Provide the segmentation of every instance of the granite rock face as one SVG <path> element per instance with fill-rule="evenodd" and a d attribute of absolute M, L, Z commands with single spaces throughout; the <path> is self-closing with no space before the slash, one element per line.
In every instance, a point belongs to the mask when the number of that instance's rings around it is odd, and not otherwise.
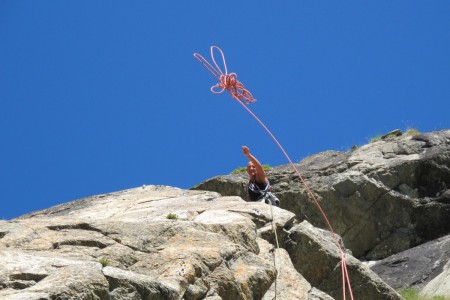
<path fill-rule="evenodd" d="M 333 272 L 323 274 L 326 285 L 312 283 L 291 260 L 293 249 L 276 248 L 274 240 L 275 235 L 283 245 L 286 240 L 293 241 L 292 230 L 299 226 L 294 214 L 286 210 L 260 203 L 249 203 L 236 196 L 222 196 L 215 192 L 182 190 L 177 188 L 161 186 L 144 186 L 138 188 L 77 200 L 36 212 L 8 221 L 0 221 L 0 299 L 123 299 L 209 299 L 272 299 L 275 295 L 280 299 L 333 299 L 325 289 L 337 294 L 339 289 L 335 282 Z M 349 261 L 353 261 L 362 269 L 351 275 L 364 281 L 364 289 L 379 290 L 377 296 L 381 299 L 401 299 L 399 295 L 375 274 L 366 268 L 349 254 Z M 320 242 L 316 246 L 319 252 L 325 249 L 337 249 L 329 245 L 329 234 L 317 230 Z M 320 269 L 322 263 L 337 265 L 335 258 L 315 262 Z M 361 293 L 360 287 L 354 286 L 354 293 Z M 297 231 L 299 242 L 303 233 Z"/>
<path fill-rule="evenodd" d="M 450 129 L 411 136 L 398 131 L 385 135 L 379 141 L 367 144 L 350 152 L 326 151 L 306 158 L 296 165 L 330 222 L 334 231 L 342 237 L 343 244 L 354 256 L 363 261 L 386 282 L 396 290 L 411 287 L 419 290 L 423 289 L 426 296 L 442 295 L 447 285 L 443 284 L 448 272 L 444 265 L 450 258 L 448 239 L 450 235 Z M 276 166 L 267 173 L 273 190 L 281 201 L 281 207 L 294 213 L 299 223 L 305 220 L 318 228 L 329 229 L 316 204 L 311 198 L 290 165 Z M 246 200 L 246 187 L 248 178 L 246 172 L 235 175 L 217 176 L 199 184 L 191 189 L 216 191 L 225 195 L 239 195 Z M 337 295 L 331 290 L 326 290 L 324 280 L 318 269 L 308 270 L 308 260 L 297 254 L 302 248 L 289 243 L 289 239 L 284 239 L 284 248 L 288 250 L 294 264 L 312 285 L 327 291 L 331 295 Z M 300 229 L 298 225 L 287 237 L 292 239 Z M 303 235 L 302 239 L 310 239 Z"/>
<path fill-rule="evenodd" d="M 331 233 L 325 231 L 314 227 L 305 220 L 301 224 L 297 224 L 289 230 L 289 234 L 286 238 L 284 244 L 294 266 L 312 285 L 326 292 L 336 299 L 343 299 L 342 290 L 341 253 L 333 240 Z M 381 278 L 375 276 L 371 270 L 347 252 L 346 259 L 346 264 L 353 291 L 352 293 L 355 299 L 366 299 L 381 300 L 398 299 L 398 294 L 392 291 L 392 288 L 384 284 Z"/>
<path fill-rule="evenodd" d="M 445 295 L 448 290 L 448 238 L 450 234 L 450 130 L 413 136 L 387 135 L 380 140 L 350 152 L 327 151 L 304 159 L 297 166 L 329 219 L 337 235 L 327 231 L 322 215 L 289 166 L 274 167 L 269 174 L 273 190 L 282 202 L 280 208 L 260 203 L 243 201 L 247 179 L 245 174 L 218 176 L 202 183 L 188 191 L 168 186 L 147 186 L 81 199 L 25 215 L 16 219 L 0 222 L 0 299 L 40 300 L 45 299 L 183 299 L 187 300 L 262 299 L 341 299 L 343 291 L 341 273 L 341 248 L 345 253 L 346 263 L 355 299 L 402 299 L 394 289 L 411 286 L 421 289 L 424 295 Z M 359 259 L 380 261 L 362 263 Z"/>
<path fill-rule="evenodd" d="M 411 287 L 421 291 L 430 281 L 444 272 L 444 266 L 450 258 L 450 235 L 431 241 L 388 257 L 382 260 L 367 263 L 373 271 L 379 275 L 382 279 L 392 287 L 396 289 L 400 289 L 404 287 Z"/>
<path fill-rule="evenodd" d="M 1 223 L 0 258 L 3 263 L 0 269 L 0 299 L 21 299 L 25 294 L 34 299 L 53 299 L 60 297 L 83 299 L 191 299 L 202 299 L 216 294 L 224 299 L 246 299 L 261 298 L 272 284 L 276 276 L 276 270 L 271 261 L 260 257 L 256 227 L 248 215 L 254 213 L 253 208 L 237 197 L 223 197 L 213 192 L 184 191 L 176 188 L 149 186 L 76 201 L 24 216 L 19 219 Z M 292 214 L 281 212 L 279 219 L 292 218 Z"/>
<path fill-rule="evenodd" d="M 450 129 L 412 136 L 402 135 L 387 135 L 382 140 L 365 145 L 351 152 L 326 151 L 306 158 L 296 166 L 315 195 L 320 205 L 330 221 L 335 232 L 342 236 L 346 247 L 350 249 L 355 257 L 368 260 L 381 259 L 443 236 L 450 234 Z M 306 220 L 315 226 L 328 229 L 319 210 L 289 165 L 274 167 L 268 174 L 273 190 L 281 201 L 281 207 L 294 213 L 299 221 Z M 245 199 L 245 187 L 248 179 L 245 173 L 235 175 L 218 176 L 193 187 L 193 189 L 216 191 L 224 195 L 239 195 Z"/>

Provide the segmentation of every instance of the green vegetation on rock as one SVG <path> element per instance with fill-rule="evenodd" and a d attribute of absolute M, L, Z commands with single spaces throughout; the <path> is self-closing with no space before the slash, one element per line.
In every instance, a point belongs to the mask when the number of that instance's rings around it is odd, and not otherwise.
<path fill-rule="evenodd" d="M 166 216 L 167 219 L 171 219 L 174 220 L 178 219 L 178 216 L 176 214 L 170 213 Z"/>
<path fill-rule="evenodd" d="M 238 174 L 242 172 L 246 171 L 246 167 L 238 167 L 238 168 L 232 171 L 231 174 Z M 263 169 L 266 171 L 268 171 L 272 169 L 268 164 L 264 164 L 266 165 L 262 165 Z"/>

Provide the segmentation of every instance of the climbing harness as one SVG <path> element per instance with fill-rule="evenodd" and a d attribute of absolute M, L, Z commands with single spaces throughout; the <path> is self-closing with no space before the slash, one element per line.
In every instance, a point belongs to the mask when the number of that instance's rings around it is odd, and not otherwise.
<path fill-rule="evenodd" d="M 252 183 L 251 179 L 248 184 L 248 188 L 252 194 L 253 193 L 255 195 L 259 195 L 257 199 L 253 201 L 265 202 L 264 203 L 273 205 L 278 206 L 280 205 L 280 201 L 271 191 L 270 181 L 266 184 L 264 189 L 260 188 L 255 179 Z"/>
<path fill-rule="evenodd" d="M 346 264 L 345 253 L 339 243 L 335 233 L 329 221 L 312 191 L 309 187 L 306 182 L 297 169 L 287 153 L 272 133 L 266 126 L 247 106 L 249 104 L 256 101 L 248 90 L 246 90 L 243 84 L 237 80 L 237 73 L 228 73 L 225 57 L 223 52 L 218 46 L 211 46 L 211 56 L 214 66 L 209 63 L 204 57 L 197 53 L 194 53 L 194 57 L 215 77 L 218 79 L 219 83 L 211 87 L 211 91 L 216 94 L 222 93 L 226 90 L 228 91 L 233 99 L 237 100 L 240 105 L 263 127 L 277 145 L 284 155 L 305 188 L 308 194 L 314 201 L 321 213 L 327 225 L 340 252 L 341 256 L 342 287 L 344 300 L 346 299 L 346 286 L 348 287 L 351 300 L 353 300 L 353 294 Z M 221 54 L 225 72 L 224 74 L 214 59 L 214 50 L 217 50 Z"/>

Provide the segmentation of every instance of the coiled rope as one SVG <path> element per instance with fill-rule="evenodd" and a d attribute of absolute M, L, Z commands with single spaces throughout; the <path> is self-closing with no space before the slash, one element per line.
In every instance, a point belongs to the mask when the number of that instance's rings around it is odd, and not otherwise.
<path fill-rule="evenodd" d="M 222 93 L 226 90 L 228 91 L 233 99 L 237 100 L 240 105 L 260 124 L 271 137 L 280 149 L 299 178 L 309 195 L 314 201 L 321 213 L 327 225 L 340 252 L 341 256 L 342 288 L 344 300 L 346 299 L 346 286 L 348 287 L 351 300 L 354 300 L 346 263 L 345 253 L 339 243 L 335 233 L 329 221 L 312 191 L 297 169 L 287 153 L 276 138 L 266 126 L 246 105 L 256 101 L 248 90 L 246 90 L 243 84 L 237 80 L 237 73 L 228 73 L 225 57 L 223 52 L 218 46 L 212 46 L 210 50 L 212 59 L 214 66 L 209 63 L 204 57 L 197 53 L 194 53 L 194 57 L 214 76 L 218 79 L 219 83 L 211 87 L 211 91 L 216 94 Z M 216 62 L 214 56 L 214 52 L 215 48 L 221 54 L 225 72 L 222 71 Z"/>
<path fill-rule="evenodd" d="M 214 66 L 209 63 L 204 57 L 197 53 L 194 53 L 194 57 L 214 76 L 218 79 L 219 83 L 211 87 L 211 92 L 218 94 L 228 90 L 230 94 L 233 98 L 241 103 L 250 104 L 248 103 L 256 102 L 251 93 L 246 89 L 242 83 L 237 80 L 237 73 L 228 73 L 224 54 L 220 48 L 216 46 L 211 46 L 211 56 Z M 222 72 L 222 71 L 216 62 L 214 56 L 214 49 L 217 49 L 220 53 L 222 57 L 225 73 Z"/>

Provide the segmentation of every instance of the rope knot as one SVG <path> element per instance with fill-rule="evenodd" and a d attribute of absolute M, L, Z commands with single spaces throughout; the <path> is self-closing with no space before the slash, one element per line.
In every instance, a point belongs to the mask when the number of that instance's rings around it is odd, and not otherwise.
<path fill-rule="evenodd" d="M 237 78 L 237 73 L 228 73 L 225 58 L 223 52 L 220 48 L 216 46 L 211 46 L 211 56 L 214 66 L 209 63 L 204 57 L 197 53 L 194 53 L 194 57 L 214 76 L 220 81 L 215 85 L 211 87 L 211 92 L 218 94 L 224 92 L 226 89 L 234 99 L 246 104 L 256 102 L 252 95 Z M 225 72 L 223 72 L 216 62 L 214 56 L 214 49 L 217 49 L 220 53 L 222 57 Z"/>

